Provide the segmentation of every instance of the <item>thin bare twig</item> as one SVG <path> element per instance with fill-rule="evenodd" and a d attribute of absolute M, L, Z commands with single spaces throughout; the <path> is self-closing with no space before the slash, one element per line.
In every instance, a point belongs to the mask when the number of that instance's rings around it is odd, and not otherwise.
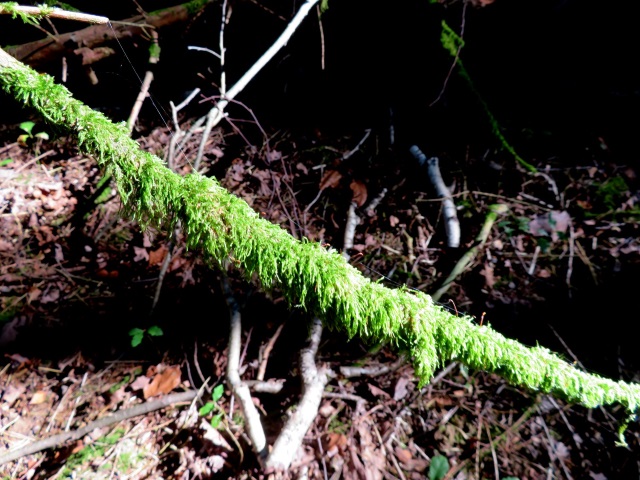
<path fill-rule="evenodd" d="M 95 421 L 79 429 L 54 435 L 45 439 L 37 441 L 19 449 L 0 456 L 0 465 L 14 461 L 24 456 L 32 454 L 48 449 L 57 447 L 69 441 L 78 440 L 94 430 L 110 426 L 121 421 L 152 412 L 174 404 L 192 401 L 199 393 L 194 390 L 177 393 L 167 395 L 157 400 L 152 401 L 119 411 L 113 414 Z"/>
<path fill-rule="evenodd" d="M 256 380 L 263 382 L 266 371 L 266 369 L 270 354 L 275 344 L 281 333 L 285 323 L 282 323 L 277 329 L 273 336 L 270 339 L 264 349 L 262 356 L 263 357 L 261 362 L 256 376 Z"/>
<path fill-rule="evenodd" d="M 307 0 L 301 7 L 282 33 L 278 38 L 267 50 L 242 76 L 224 95 L 221 99 L 208 113 L 202 139 L 198 151 L 196 162 L 198 164 L 204 153 L 204 149 L 211 131 L 226 115 L 224 111 L 229 102 L 239 94 L 257 74 L 275 55 L 280 50 L 284 47 L 312 8 L 320 0 Z"/>

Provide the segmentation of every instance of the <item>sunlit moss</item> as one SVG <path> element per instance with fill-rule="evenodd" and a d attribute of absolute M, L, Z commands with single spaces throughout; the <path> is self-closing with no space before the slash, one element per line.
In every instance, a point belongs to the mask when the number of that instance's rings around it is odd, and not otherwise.
<path fill-rule="evenodd" d="M 95 158 L 104 172 L 112 174 L 123 201 L 125 212 L 145 227 L 151 225 L 168 228 L 180 221 L 186 233 L 188 248 L 201 250 L 210 263 L 223 264 L 230 260 L 243 269 L 248 278 L 257 277 L 265 288 L 280 287 L 291 305 L 298 305 L 323 319 L 326 327 L 373 342 L 385 342 L 409 353 L 421 382 L 426 383 L 438 367 L 453 359 L 474 368 L 498 373 L 515 385 L 554 394 L 587 407 L 616 403 L 623 404 L 631 413 L 637 409 L 640 398 L 640 386 L 611 380 L 577 370 L 553 353 L 541 347 L 529 348 L 496 332 L 489 327 L 474 325 L 469 317 L 456 317 L 433 302 L 428 295 L 404 289 L 389 289 L 364 277 L 335 251 L 328 251 L 317 243 L 296 240 L 281 228 L 264 220 L 243 201 L 229 193 L 215 180 L 194 174 L 182 177 L 167 169 L 159 158 L 141 151 L 136 142 L 130 139 L 125 124 L 114 124 L 101 114 L 76 101 L 64 87 L 55 84 L 51 77 L 39 74 L 20 64 L 7 68 L 0 60 L 0 82 L 3 88 L 17 100 L 37 110 L 46 121 L 75 135 L 81 150 Z"/>

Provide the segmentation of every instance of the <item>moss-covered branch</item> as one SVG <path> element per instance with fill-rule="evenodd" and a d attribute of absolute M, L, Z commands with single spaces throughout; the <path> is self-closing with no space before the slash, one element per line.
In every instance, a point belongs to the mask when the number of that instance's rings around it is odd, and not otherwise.
<path fill-rule="evenodd" d="M 390 343 L 409 352 L 421 382 L 427 382 L 437 367 L 454 358 L 471 367 L 497 373 L 515 385 L 560 396 L 588 407 L 619 402 L 630 411 L 635 411 L 640 401 L 640 386 L 611 380 L 580 371 L 543 347 L 530 348 L 504 337 L 488 327 L 473 324 L 469 317 L 458 318 L 436 305 L 428 295 L 401 289 L 389 289 L 364 277 L 335 251 L 329 251 L 316 243 L 296 240 L 281 228 L 262 219 L 242 200 L 229 193 L 214 180 L 196 174 L 182 177 L 165 168 L 161 160 L 140 150 L 136 142 L 130 139 L 124 124 L 115 125 L 101 114 L 76 101 L 64 87 L 55 84 L 51 77 L 34 72 L 0 50 L 0 86 L 18 101 L 37 110 L 46 121 L 75 135 L 81 150 L 93 156 L 104 171 L 113 175 L 127 212 L 142 224 L 169 227 L 180 219 L 186 233 L 189 248 L 199 248 L 209 261 L 220 263 L 229 259 L 246 272 L 247 277 L 257 276 L 265 288 L 279 287 L 292 305 L 300 306 L 323 319 L 326 326 L 366 340 Z"/>

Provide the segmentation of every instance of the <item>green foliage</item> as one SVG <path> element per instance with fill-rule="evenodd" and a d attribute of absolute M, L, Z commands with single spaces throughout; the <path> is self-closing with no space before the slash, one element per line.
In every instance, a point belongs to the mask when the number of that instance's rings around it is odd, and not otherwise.
<path fill-rule="evenodd" d="M 140 345 L 146 335 L 155 337 L 164 335 L 161 328 L 157 326 L 152 326 L 148 329 L 133 328 L 128 332 L 131 337 L 131 346 L 136 347 Z"/>
<path fill-rule="evenodd" d="M 609 179 L 600 185 L 597 190 L 597 195 L 609 210 L 613 210 L 617 208 L 624 194 L 630 190 L 624 179 L 620 176 L 616 176 Z"/>
<path fill-rule="evenodd" d="M 543 347 L 529 348 L 496 332 L 486 325 L 476 325 L 470 317 L 457 317 L 435 303 L 428 295 L 404 288 L 390 289 L 366 278 L 337 252 L 307 240 L 298 241 L 281 228 L 263 219 L 245 202 L 226 191 L 216 180 L 193 174 L 183 177 L 166 168 L 161 159 L 141 150 L 129 136 L 125 124 L 113 124 L 102 114 L 92 110 L 73 98 L 65 88 L 56 84 L 50 76 L 37 74 L 0 51 L 0 85 L 18 101 L 37 110 L 47 122 L 67 130 L 76 136 L 80 150 L 92 154 L 104 172 L 112 175 L 127 213 L 145 227 L 172 228 L 179 220 L 185 232 L 187 248 L 200 250 L 208 263 L 220 265 L 232 264 L 242 268 L 248 279 L 257 278 L 266 289 L 280 288 L 289 303 L 323 319 L 325 327 L 343 332 L 349 337 L 358 336 L 371 343 L 385 342 L 407 353 L 423 386 L 430 379 L 436 368 L 454 359 L 472 368 L 498 373 L 514 385 L 557 395 L 590 408 L 619 402 L 630 412 L 635 412 L 640 402 L 640 386 L 611 380 L 579 370 Z"/>
<path fill-rule="evenodd" d="M 0 167 L 4 167 L 12 163 L 13 161 L 13 159 L 9 158 L 5 158 L 7 159 L 0 160 Z"/>
<path fill-rule="evenodd" d="M 203 405 L 199 410 L 199 415 L 204 417 L 210 414 L 214 410 L 219 411 L 211 418 L 210 423 L 213 428 L 217 428 L 219 427 L 224 416 L 224 413 L 218 403 L 218 401 L 222 398 L 224 391 L 224 386 L 221 384 L 215 387 L 212 393 L 212 399 L 208 402 Z"/>
<path fill-rule="evenodd" d="M 429 468 L 429 480 L 442 480 L 450 469 L 450 467 L 447 457 L 438 454 L 431 458 L 431 462 Z"/>
<path fill-rule="evenodd" d="M 118 428 L 111 433 L 99 439 L 83 448 L 79 451 L 70 455 L 67 459 L 64 467 L 61 472 L 61 477 L 66 477 L 72 475 L 75 470 L 93 460 L 93 459 L 103 457 L 109 448 L 116 444 L 124 435 L 125 433 L 124 429 Z"/>
<path fill-rule="evenodd" d="M 34 141 L 41 140 L 48 140 L 49 136 L 47 132 L 42 131 L 34 134 L 33 130 L 36 124 L 31 121 L 26 121 L 19 124 L 19 128 L 26 133 L 20 135 L 17 140 L 20 143 L 24 145 L 32 144 Z"/>

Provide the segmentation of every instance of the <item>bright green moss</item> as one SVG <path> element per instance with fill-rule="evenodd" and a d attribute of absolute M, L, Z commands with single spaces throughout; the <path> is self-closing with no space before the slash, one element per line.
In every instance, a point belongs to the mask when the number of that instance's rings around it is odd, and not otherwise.
<path fill-rule="evenodd" d="M 145 226 L 171 227 L 180 221 L 186 233 L 188 248 L 201 250 L 208 261 L 222 265 L 229 260 L 243 268 L 248 278 L 255 275 L 266 289 L 280 287 L 291 305 L 300 305 L 310 313 L 319 316 L 329 328 L 373 342 L 385 342 L 409 353 L 421 382 L 426 384 L 436 368 L 453 359 L 463 362 L 470 367 L 498 373 L 515 385 L 556 395 L 588 407 L 619 403 L 634 413 L 640 400 L 640 385 L 614 381 L 578 370 L 544 348 L 529 348 L 496 332 L 489 327 L 474 325 L 469 317 L 456 317 L 434 303 L 428 295 L 403 289 L 389 289 L 364 277 L 335 251 L 327 251 L 317 243 L 296 240 L 281 228 L 264 220 L 243 201 L 226 191 L 215 180 L 195 174 L 182 177 L 165 168 L 161 160 L 140 150 L 123 124 L 114 124 L 105 117 L 74 100 L 64 87 L 56 85 L 50 77 L 38 74 L 17 62 L 15 68 L 4 67 L 0 56 L 0 85 L 13 97 L 37 110 L 46 121 L 75 135 L 82 150 L 94 156 L 102 169 L 113 176 L 123 201 L 125 212 Z"/>

